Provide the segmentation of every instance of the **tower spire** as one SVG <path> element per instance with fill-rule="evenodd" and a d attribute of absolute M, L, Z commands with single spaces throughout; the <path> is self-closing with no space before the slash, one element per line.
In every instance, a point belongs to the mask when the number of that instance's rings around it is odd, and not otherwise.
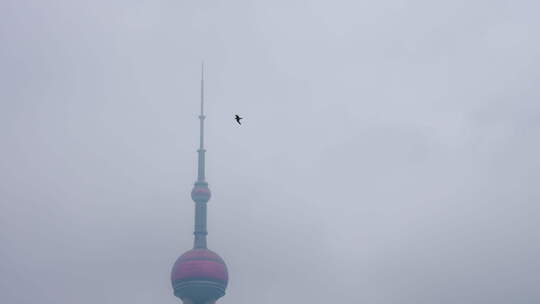
<path fill-rule="evenodd" d="M 204 62 L 201 63 L 201 89 L 200 112 L 199 118 L 200 122 L 200 140 L 198 152 L 198 169 L 197 180 L 194 185 L 191 195 L 195 203 L 195 215 L 194 244 L 194 248 L 206 248 L 206 243 L 207 229 L 206 225 L 207 219 L 207 203 L 210 199 L 211 193 L 205 178 L 205 154 L 206 150 L 204 148 L 204 121 L 205 117 L 204 112 Z"/>
<path fill-rule="evenodd" d="M 201 110 L 200 108 L 201 115 L 204 115 L 204 61 L 202 61 L 201 64 L 201 106 L 200 104 Z"/>
<path fill-rule="evenodd" d="M 199 117 L 200 121 L 200 143 L 198 151 L 198 176 L 197 181 L 205 181 L 205 154 L 206 150 L 204 148 L 204 121 L 205 117 L 204 112 L 204 60 L 201 65 L 201 81 L 200 104 L 200 113 Z"/>

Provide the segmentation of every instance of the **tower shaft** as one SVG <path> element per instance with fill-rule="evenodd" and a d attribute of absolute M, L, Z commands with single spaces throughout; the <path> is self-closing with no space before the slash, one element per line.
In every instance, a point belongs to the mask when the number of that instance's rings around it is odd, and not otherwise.
<path fill-rule="evenodd" d="M 195 202 L 195 211 L 194 244 L 194 248 L 207 248 L 207 234 L 208 234 L 206 226 L 207 226 L 207 202 Z"/>

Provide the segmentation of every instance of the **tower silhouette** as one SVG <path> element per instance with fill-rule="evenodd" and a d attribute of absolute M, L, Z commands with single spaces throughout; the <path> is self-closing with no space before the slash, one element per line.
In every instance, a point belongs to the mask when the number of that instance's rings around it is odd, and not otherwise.
<path fill-rule="evenodd" d="M 197 178 L 190 196 L 195 203 L 194 245 L 192 249 L 181 255 L 176 261 L 172 269 L 171 275 L 171 279 L 174 295 L 181 299 L 184 304 L 211 304 L 224 295 L 228 282 L 228 273 L 226 265 L 222 258 L 217 254 L 207 248 L 207 204 L 210 199 L 211 193 L 205 175 L 204 123 L 204 64 L 202 64 L 201 75 L 201 88 L 200 113 L 199 117 L 200 123 L 200 139 L 198 153 L 198 171 Z"/>

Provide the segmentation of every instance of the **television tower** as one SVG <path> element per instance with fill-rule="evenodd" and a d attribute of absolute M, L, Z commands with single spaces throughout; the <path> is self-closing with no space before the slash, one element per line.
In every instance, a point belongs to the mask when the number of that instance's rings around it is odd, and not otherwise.
<path fill-rule="evenodd" d="M 174 295 L 182 300 L 184 304 L 213 304 L 218 299 L 224 295 L 228 282 L 228 273 L 226 265 L 222 258 L 217 254 L 207 248 L 207 229 L 206 225 L 207 221 L 207 204 L 210 199 L 211 193 L 205 175 L 204 123 L 204 62 L 201 71 L 201 88 L 200 113 L 199 117 L 200 123 L 200 137 L 198 153 L 198 170 L 197 178 L 190 196 L 195 203 L 194 244 L 193 249 L 189 250 L 179 257 L 172 268 L 171 279 Z"/>

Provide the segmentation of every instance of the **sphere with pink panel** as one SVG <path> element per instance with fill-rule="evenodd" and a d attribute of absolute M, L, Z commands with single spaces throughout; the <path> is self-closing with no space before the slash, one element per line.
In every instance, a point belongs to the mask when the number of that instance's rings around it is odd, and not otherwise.
<path fill-rule="evenodd" d="M 175 296 L 183 299 L 187 298 L 195 302 L 205 303 L 212 300 L 216 300 L 224 295 L 228 280 L 228 273 L 226 265 L 222 258 L 213 251 L 206 249 L 193 249 L 188 251 L 178 258 L 172 269 L 171 276 L 171 280 Z"/>

